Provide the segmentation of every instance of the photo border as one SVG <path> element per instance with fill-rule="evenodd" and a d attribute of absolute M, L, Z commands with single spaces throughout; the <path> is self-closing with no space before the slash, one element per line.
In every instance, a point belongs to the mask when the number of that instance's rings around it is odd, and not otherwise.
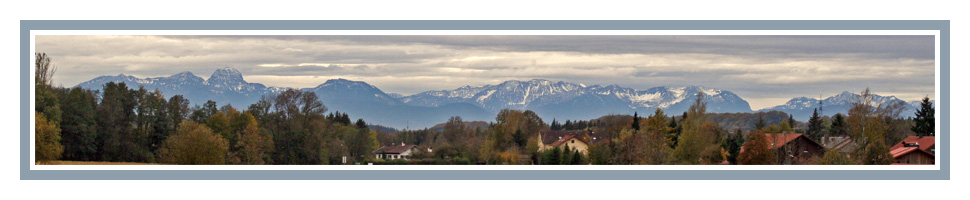
<path fill-rule="evenodd" d="M 676 21 L 583 21 L 551 21 L 537 20 L 515 21 L 466 20 L 456 21 L 396 21 L 374 20 L 311 21 L 295 20 L 270 21 L 254 20 L 230 21 L 206 20 L 197 21 L 173 20 L 44 20 L 40 21 L 22 20 L 21 25 L 21 88 L 21 126 L 20 145 L 21 157 L 21 180 L 949 180 L 950 175 L 949 110 L 949 20 L 909 21 L 882 20 L 840 21 L 805 21 L 743 20 L 714 21 L 700 20 Z M 940 139 L 938 170 L 30 170 L 30 95 L 30 62 L 30 30 L 939 30 L 940 97 L 937 101 L 944 109 L 939 110 L 940 131 L 937 135 Z"/>

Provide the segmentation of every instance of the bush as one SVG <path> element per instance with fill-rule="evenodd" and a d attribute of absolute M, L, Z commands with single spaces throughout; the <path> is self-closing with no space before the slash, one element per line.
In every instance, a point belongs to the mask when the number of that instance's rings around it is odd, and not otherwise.
<path fill-rule="evenodd" d="M 848 158 L 846 154 L 843 153 L 836 150 L 828 150 L 830 151 L 826 151 L 822 158 L 818 161 L 818 164 L 823 165 L 850 165 L 857 164 L 852 159 Z"/>

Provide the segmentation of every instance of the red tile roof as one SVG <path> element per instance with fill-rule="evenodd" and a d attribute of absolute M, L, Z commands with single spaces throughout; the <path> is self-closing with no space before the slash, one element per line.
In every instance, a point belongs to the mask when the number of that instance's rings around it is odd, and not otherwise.
<path fill-rule="evenodd" d="M 400 154 L 405 152 L 410 149 L 418 147 L 415 145 L 395 145 L 393 146 L 385 146 L 373 151 L 372 152 L 372 153 L 379 154 Z"/>
<path fill-rule="evenodd" d="M 919 149 L 930 153 L 930 149 L 933 149 L 935 144 L 935 136 L 925 136 L 921 137 L 917 136 L 909 136 L 890 148 L 892 150 L 905 147 L 909 145 L 914 145 L 918 144 Z"/>
<path fill-rule="evenodd" d="M 575 138 L 580 141 L 586 143 L 586 141 L 582 140 L 581 137 L 577 137 L 576 135 L 567 135 L 560 139 L 548 145 L 553 146 L 558 146 L 565 142 L 570 140 L 571 139 Z"/>
<path fill-rule="evenodd" d="M 923 150 L 916 147 L 901 147 L 890 150 L 890 154 L 892 154 L 894 158 L 898 158 L 907 154 L 915 152 L 922 152 L 932 156 L 933 154 L 929 152 Z"/>
<path fill-rule="evenodd" d="M 568 136 L 578 137 L 581 139 L 588 134 L 592 137 L 594 136 L 590 131 L 580 130 L 544 130 L 540 131 L 542 143 L 545 144 L 550 144 L 555 142 L 561 140 L 560 138 L 565 138 Z"/>
<path fill-rule="evenodd" d="M 777 148 L 783 146 L 788 143 L 796 139 L 803 134 L 787 133 L 778 133 L 776 134 L 765 134 L 767 138 L 767 139 L 772 146 L 772 148 Z"/>

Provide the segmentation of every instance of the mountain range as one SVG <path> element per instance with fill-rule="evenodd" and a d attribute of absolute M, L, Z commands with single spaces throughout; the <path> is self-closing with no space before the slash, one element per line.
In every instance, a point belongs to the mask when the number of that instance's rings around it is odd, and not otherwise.
<path fill-rule="evenodd" d="M 465 86 L 452 90 L 428 91 L 410 95 L 389 94 L 368 83 L 343 79 L 332 79 L 312 88 L 303 88 L 299 90 L 315 92 L 330 111 L 338 111 L 350 114 L 352 118 L 363 118 L 367 122 L 401 129 L 430 127 L 446 121 L 451 116 L 460 116 L 467 121 L 493 121 L 495 114 L 503 109 L 526 109 L 535 111 L 542 118 L 550 121 L 554 118 L 560 120 L 587 120 L 610 114 L 631 114 L 635 111 L 646 114 L 657 108 L 663 109 L 668 115 L 678 115 L 687 110 L 696 99 L 696 94 L 702 91 L 706 94 L 707 112 L 722 113 L 753 112 L 747 101 L 729 91 L 699 86 L 671 87 L 664 86 L 640 90 L 614 85 L 605 86 L 536 79 L 525 81 L 511 80 L 495 85 Z M 246 82 L 238 69 L 224 68 L 215 71 L 207 80 L 188 72 L 182 72 L 168 77 L 140 78 L 122 74 L 115 76 L 101 76 L 75 86 L 99 91 L 107 82 L 124 82 L 131 87 L 142 86 L 150 90 L 158 89 L 167 96 L 183 95 L 194 104 L 201 104 L 211 99 L 222 105 L 231 104 L 237 107 L 247 107 L 265 95 L 272 95 L 291 88 L 279 87 L 268 87 L 262 84 Z M 785 104 L 759 111 L 777 110 L 792 114 L 797 120 L 806 121 L 817 106 L 819 100 L 798 96 Z M 845 92 L 822 100 L 826 115 L 837 113 L 846 113 L 857 94 Z M 885 97 L 876 95 L 875 102 L 903 101 L 893 96 Z M 903 115 L 914 112 L 918 102 L 909 102 Z"/>
<path fill-rule="evenodd" d="M 827 116 L 831 116 L 837 113 L 846 114 L 853 104 L 862 95 L 853 93 L 844 90 L 842 93 L 821 100 L 813 98 L 803 97 L 794 98 L 785 103 L 785 104 L 759 110 L 757 111 L 767 111 L 776 110 L 791 114 L 796 120 L 807 121 L 812 115 L 816 108 L 819 108 L 820 104 L 823 109 L 820 114 Z M 913 101 L 907 102 L 903 100 L 899 99 L 894 96 L 887 96 L 873 95 L 873 105 L 879 105 L 881 104 L 886 105 L 892 102 L 896 102 L 904 104 L 904 108 L 900 115 L 904 117 L 915 116 L 915 113 L 920 106 L 921 101 Z"/>

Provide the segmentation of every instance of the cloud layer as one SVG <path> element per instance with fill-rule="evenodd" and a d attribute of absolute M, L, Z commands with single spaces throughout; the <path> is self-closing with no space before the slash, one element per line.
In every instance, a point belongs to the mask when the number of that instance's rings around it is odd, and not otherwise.
<path fill-rule="evenodd" d="M 934 36 L 36 36 L 36 51 L 50 54 L 59 70 L 54 79 L 56 85 L 72 86 L 102 75 L 128 74 L 143 77 L 167 76 L 186 70 L 205 77 L 217 68 L 232 67 L 239 69 L 248 81 L 274 86 L 297 87 L 313 87 L 331 78 L 344 78 L 368 82 L 390 93 L 410 94 L 430 90 L 452 89 L 465 85 L 496 84 L 509 79 L 523 80 L 539 78 L 588 84 L 615 84 L 640 89 L 661 86 L 701 85 L 733 91 L 750 102 L 755 109 L 781 104 L 794 96 L 830 96 L 845 90 L 856 92 L 868 87 L 882 95 L 893 95 L 909 101 L 934 93 Z"/>

